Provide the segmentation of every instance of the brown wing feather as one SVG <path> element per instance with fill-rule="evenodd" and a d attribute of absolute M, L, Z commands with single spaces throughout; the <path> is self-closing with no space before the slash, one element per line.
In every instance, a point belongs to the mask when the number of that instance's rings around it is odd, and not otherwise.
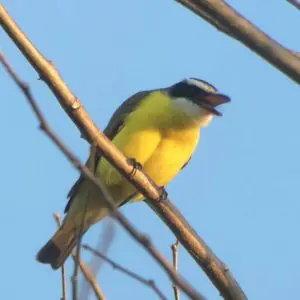
<path fill-rule="evenodd" d="M 182 167 L 181 170 L 185 168 L 188 164 L 190 161 L 192 157 L 192 155 Z"/>
<path fill-rule="evenodd" d="M 142 91 L 135 94 L 129 98 L 124 102 L 122 104 L 115 112 L 111 118 L 107 126 L 104 131 L 104 133 L 111 141 L 115 136 L 120 130 L 123 126 L 125 117 L 132 112 L 141 100 L 148 94 L 156 90 L 150 90 L 148 91 Z M 84 178 L 81 174 L 79 178 L 75 183 L 70 190 L 67 196 L 69 199 L 64 211 L 66 213 L 69 209 L 72 202 L 75 196 L 80 188 L 82 182 L 83 182 Z M 87 167 L 91 164 L 97 166 L 101 157 L 101 153 L 99 151 L 92 155 L 92 151 L 86 163 Z M 93 159 L 95 161 L 90 161 Z"/>

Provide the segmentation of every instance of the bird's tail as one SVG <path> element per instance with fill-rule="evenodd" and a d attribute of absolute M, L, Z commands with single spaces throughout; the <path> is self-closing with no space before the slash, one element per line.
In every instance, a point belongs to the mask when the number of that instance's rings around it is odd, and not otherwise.
<path fill-rule="evenodd" d="M 69 255 L 75 246 L 77 241 L 77 232 L 75 227 L 71 228 L 71 229 L 66 226 L 62 226 L 61 228 L 57 230 L 53 237 L 45 244 L 38 253 L 36 257 L 39 262 L 47 264 L 50 264 L 53 269 L 57 269 L 62 266 L 62 265 Z"/>

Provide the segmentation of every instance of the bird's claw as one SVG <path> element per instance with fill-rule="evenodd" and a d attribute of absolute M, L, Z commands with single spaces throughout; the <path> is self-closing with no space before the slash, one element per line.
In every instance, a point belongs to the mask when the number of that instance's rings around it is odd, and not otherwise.
<path fill-rule="evenodd" d="M 129 158 L 127 159 L 128 165 L 129 163 L 132 167 L 132 171 L 129 174 L 130 177 L 134 177 L 136 173 L 137 170 L 142 170 L 143 167 L 142 166 L 135 158 Z"/>
<path fill-rule="evenodd" d="M 141 170 L 140 171 L 144 168 L 143 167 L 135 158 L 127 158 L 127 160 L 128 164 L 132 166 L 132 170 L 129 174 L 129 175 L 132 179 L 135 175 L 137 170 Z M 160 194 L 159 199 L 159 201 L 164 201 L 168 198 L 168 194 L 164 187 L 165 186 L 160 186 L 162 187 L 159 187 Z M 148 179 L 155 184 L 151 178 Z"/>
<path fill-rule="evenodd" d="M 168 198 L 168 194 L 163 185 L 162 187 L 161 185 L 160 190 L 160 195 L 159 199 L 160 201 L 164 201 Z"/>

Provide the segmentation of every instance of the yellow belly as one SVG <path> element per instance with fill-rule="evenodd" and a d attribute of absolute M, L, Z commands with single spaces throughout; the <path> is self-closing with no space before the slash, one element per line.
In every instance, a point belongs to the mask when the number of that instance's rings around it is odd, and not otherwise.
<path fill-rule="evenodd" d="M 150 175 L 158 185 L 163 186 L 167 185 L 176 175 L 190 158 L 197 144 L 199 136 L 199 126 L 191 121 L 188 117 L 173 108 L 168 97 L 160 94 L 143 101 L 139 108 L 129 115 L 124 126 L 112 141 L 116 146 L 120 150 L 129 158 L 134 158 L 143 166 L 146 173 Z M 109 189 L 116 202 L 120 203 L 126 199 L 135 192 L 134 187 L 125 180 L 105 159 L 101 159 L 96 173 L 104 182 Z"/>
<path fill-rule="evenodd" d="M 157 148 L 156 149 L 145 163 L 144 165 L 144 169 L 154 180 L 159 186 L 164 186 L 168 184 L 177 174 L 187 162 L 190 158 L 196 146 L 198 139 L 198 134 L 192 138 L 190 138 L 190 134 L 186 139 L 182 139 L 182 132 L 178 132 L 178 139 L 174 136 L 170 137 L 166 136 L 162 138 Z"/>

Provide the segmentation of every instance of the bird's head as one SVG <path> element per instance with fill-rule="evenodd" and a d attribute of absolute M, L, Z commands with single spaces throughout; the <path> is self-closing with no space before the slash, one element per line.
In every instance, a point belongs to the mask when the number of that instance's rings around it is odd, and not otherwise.
<path fill-rule="evenodd" d="M 220 94 L 215 87 L 208 83 L 202 80 L 194 78 L 190 78 L 182 81 L 173 85 L 167 89 L 167 91 L 172 100 L 175 107 L 197 122 L 201 127 L 206 127 L 211 121 L 214 115 L 221 116 L 222 114 L 215 108 L 220 105 L 229 102 L 230 98 L 224 94 Z"/>

